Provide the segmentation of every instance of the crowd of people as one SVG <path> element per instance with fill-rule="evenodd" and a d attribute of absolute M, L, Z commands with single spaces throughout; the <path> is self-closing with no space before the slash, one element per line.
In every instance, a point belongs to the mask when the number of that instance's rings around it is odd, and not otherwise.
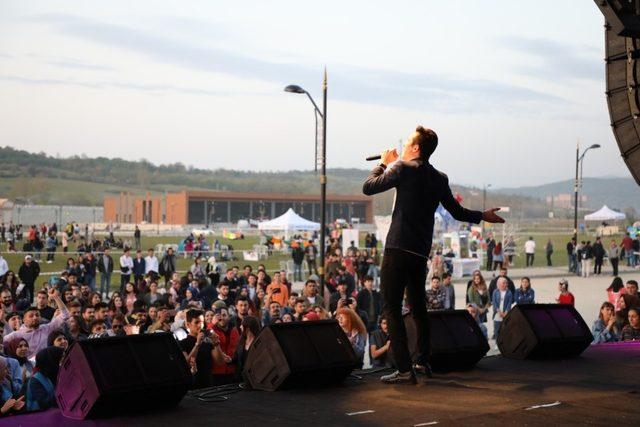
<path fill-rule="evenodd" d="M 613 280 L 610 286 L 606 289 L 607 299 L 601 305 L 598 317 L 594 322 L 592 327 L 592 331 L 594 338 L 594 343 L 602 343 L 624 341 L 640 341 L 640 295 L 638 291 L 638 282 L 635 280 L 627 280 L 625 284 L 622 279 L 616 276 Z"/>
<path fill-rule="evenodd" d="M 317 247 L 311 242 L 299 242 L 310 272 L 301 292 L 296 292 L 284 271 L 268 271 L 262 263 L 255 269 L 250 265 L 229 267 L 225 271 L 195 250 L 190 268 L 185 272 L 177 272 L 177 255 L 171 246 L 158 257 L 153 248 L 143 252 L 135 235 L 137 250 L 125 245 L 119 257 L 112 257 L 113 235 L 101 240 L 83 237 L 74 227 L 58 231 L 55 225 L 31 227 L 24 249 L 30 250 L 19 265 L 10 265 L 0 255 L 0 329 L 2 336 L 0 368 L 6 371 L 2 385 L 2 415 L 46 408 L 56 404 L 53 395 L 60 358 L 71 343 L 81 340 L 160 332 L 173 333 L 193 374 L 194 386 L 199 388 L 242 381 L 241 373 L 253 340 L 264 326 L 280 323 L 327 319 L 335 319 L 348 338 L 361 365 L 368 353 L 375 367 L 390 364 L 387 322 L 381 315 L 381 298 L 375 286 L 380 260 L 376 246 L 360 249 L 352 245 L 343 255 L 341 243 L 333 238 L 326 249 L 326 289 L 320 289 L 316 272 Z M 75 240 L 74 252 L 69 252 L 64 270 L 44 280 L 40 273 L 40 264 L 45 261 L 36 255 L 37 242 L 50 237 L 68 242 Z M 119 270 L 119 287 L 111 293 L 112 275 Z M 292 251 L 293 260 L 298 262 L 296 251 Z M 296 279 L 303 275 L 299 270 Z"/>
<path fill-rule="evenodd" d="M 485 269 L 488 271 L 498 271 L 500 268 L 513 266 L 514 258 L 517 254 L 517 245 L 514 236 L 510 235 L 506 236 L 503 240 L 496 240 L 492 233 L 489 233 L 483 243 L 486 255 L 486 262 Z M 525 242 L 522 248 L 525 256 L 525 267 L 534 267 L 536 248 L 536 242 L 531 235 Z M 554 252 L 554 246 L 552 240 L 548 239 L 544 246 L 544 251 L 546 259 L 546 266 L 552 266 L 552 256 Z"/>
<path fill-rule="evenodd" d="M 588 277 L 591 275 L 601 275 L 603 266 L 606 260 L 611 265 L 613 276 L 618 276 L 620 260 L 624 260 L 627 266 L 636 268 L 640 268 L 640 233 L 633 238 L 628 232 L 619 243 L 613 237 L 608 245 L 603 241 L 601 237 L 596 237 L 595 242 L 581 240 L 579 243 L 574 237 L 567 243 L 566 248 L 569 272 L 584 277 Z"/>
<path fill-rule="evenodd" d="M 177 271 L 177 256 L 171 247 L 158 257 L 153 248 L 143 252 L 139 241 L 135 250 L 125 246 L 120 257 L 114 259 L 110 252 L 115 242 L 112 235 L 103 240 L 85 239 L 72 226 L 60 232 L 67 241 L 76 239 L 76 255 L 68 258 L 64 270 L 46 280 L 40 279 L 39 261 L 34 254 L 27 254 L 19 266 L 11 266 L 0 256 L 0 330 L 2 334 L 2 353 L 0 357 L 0 377 L 2 381 L 1 413 L 9 414 L 55 406 L 53 394 L 59 361 L 70 344 L 79 340 L 162 332 L 175 335 L 193 375 L 193 387 L 200 388 L 243 381 L 242 372 L 253 342 L 263 328 L 272 324 L 327 319 L 335 319 L 348 338 L 361 366 L 368 360 L 373 368 L 394 367 L 387 320 L 382 312 L 383 302 L 377 287 L 381 258 L 370 235 L 365 248 L 357 248 L 353 241 L 343 253 L 340 237 L 333 237 L 326 248 L 325 289 L 320 288 L 317 273 L 318 250 L 312 241 L 302 239 L 292 242 L 291 255 L 295 265 L 294 281 L 306 277 L 301 292 L 296 292 L 284 271 L 268 271 L 262 263 L 255 269 L 250 265 L 229 267 L 222 272 L 206 257 L 194 253 L 189 271 Z M 487 337 L 489 315 L 493 323 L 493 338 L 497 337 L 503 320 L 515 305 L 536 303 L 536 295 L 529 278 L 523 276 L 517 289 L 504 264 L 487 284 L 481 271 L 476 270 L 467 284 L 465 307 Z M 630 279 L 625 286 L 617 276 L 607 291 L 609 300 L 602 305 L 599 318 L 593 326 L 594 342 L 640 340 L 638 283 Z M 457 304 L 451 273 L 431 262 L 425 303 L 428 310 L 454 310 Z M 566 279 L 558 283 L 557 303 L 576 304 Z M 119 269 L 119 288 L 113 292 L 109 289 L 114 269 Z M 36 231 L 36 239 L 53 235 L 58 240 L 58 231 L 49 229 Z M 305 260 L 309 271 L 301 271 Z"/>

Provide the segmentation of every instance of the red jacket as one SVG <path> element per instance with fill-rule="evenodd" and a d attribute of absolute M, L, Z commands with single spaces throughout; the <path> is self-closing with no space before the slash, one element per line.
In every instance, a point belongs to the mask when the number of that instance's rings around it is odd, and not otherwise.
<path fill-rule="evenodd" d="M 217 327 L 214 327 L 214 331 L 219 337 L 221 349 L 227 356 L 233 358 L 240 338 L 240 336 L 236 328 L 229 325 L 228 329 L 226 332 Z M 236 369 L 236 364 L 218 364 L 214 363 L 212 369 L 212 373 L 220 375 L 223 374 L 234 374 Z"/>

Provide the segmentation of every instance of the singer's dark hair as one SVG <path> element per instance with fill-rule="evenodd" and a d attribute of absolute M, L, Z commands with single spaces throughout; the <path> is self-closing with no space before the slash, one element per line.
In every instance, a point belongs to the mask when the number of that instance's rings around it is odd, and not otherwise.
<path fill-rule="evenodd" d="M 426 128 L 422 126 L 418 126 L 415 131 L 418 134 L 414 140 L 414 143 L 419 145 L 420 150 L 420 155 L 423 160 L 427 160 L 433 153 L 437 147 L 438 143 L 438 139 L 437 135 L 433 130 Z"/>

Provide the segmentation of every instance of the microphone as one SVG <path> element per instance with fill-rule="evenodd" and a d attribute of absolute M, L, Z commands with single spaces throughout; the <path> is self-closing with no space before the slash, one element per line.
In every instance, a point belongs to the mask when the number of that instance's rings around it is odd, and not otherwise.
<path fill-rule="evenodd" d="M 372 161 L 381 159 L 381 155 L 379 153 L 378 155 L 374 155 L 372 156 L 366 157 L 366 161 Z"/>

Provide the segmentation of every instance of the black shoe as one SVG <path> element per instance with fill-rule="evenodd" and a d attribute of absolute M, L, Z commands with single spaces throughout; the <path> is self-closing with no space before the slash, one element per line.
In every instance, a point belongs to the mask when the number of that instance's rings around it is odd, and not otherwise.
<path fill-rule="evenodd" d="M 414 371 L 419 374 L 425 375 L 429 378 L 433 378 L 433 374 L 432 369 L 429 363 L 425 363 L 424 365 L 420 364 L 414 364 L 413 367 Z"/>
<path fill-rule="evenodd" d="M 415 375 L 413 371 L 409 371 L 405 373 L 401 373 L 398 371 L 396 371 L 391 374 L 380 377 L 381 381 L 387 384 L 413 384 L 413 385 L 417 384 L 417 380 Z"/>

